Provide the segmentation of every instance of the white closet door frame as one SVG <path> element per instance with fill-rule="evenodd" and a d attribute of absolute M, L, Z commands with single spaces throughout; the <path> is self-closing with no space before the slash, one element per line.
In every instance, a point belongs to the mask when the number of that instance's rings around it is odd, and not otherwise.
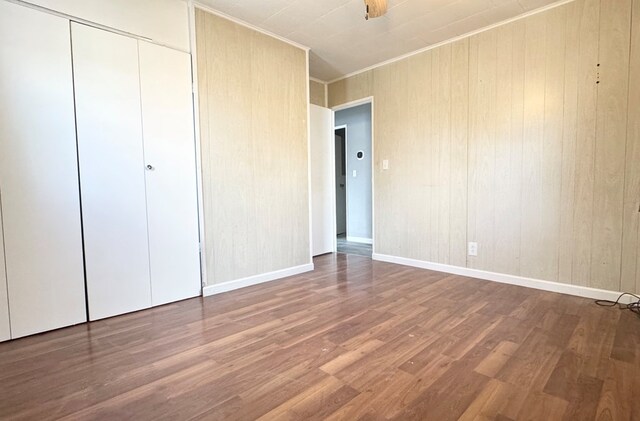
<path fill-rule="evenodd" d="M 83 223 L 84 227 L 86 274 L 90 319 L 94 320 L 151 307 L 151 289 L 150 280 L 144 158 L 142 131 L 138 55 L 138 40 L 80 24 L 72 23 L 73 58 Z"/>
<path fill-rule="evenodd" d="M 75 125 L 71 60 L 71 45 L 68 20 L 5 1 L 0 1 L 0 126 L 0 188 L 2 196 L 7 283 L 12 334 L 14 338 L 84 322 L 86 317 Z"/>
<path fill-rule="evenodd" d="M 191 73 L 191 62 L 188 54 L 139 40 L 139 57 L 145 158 L 147 166 L 146 181 L 152 299 L 153 306 L 201 295 L 198 213 L 194 127 Z"/>

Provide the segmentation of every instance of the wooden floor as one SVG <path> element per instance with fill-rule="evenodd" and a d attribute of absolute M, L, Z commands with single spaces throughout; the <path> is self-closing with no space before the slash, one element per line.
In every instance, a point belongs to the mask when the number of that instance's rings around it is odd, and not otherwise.
<path fill-rule="evenodd" d="M 315 272 L 204 299 L 195 299 L 142 312 L 0 344 L 0 419 L 95 419 L 116 420 L 251 419 L 420 420 L 486 419 L 509 420 L 624 420 L 640 418 L 640 319 L 629 312 L 598 307 L 589 300 L 382 263 L 358 256 L 340 254 L 318 257 Z"/>
<path fill-rule="evenodd" d="M 367 257 L 372 258 L 372 244 L 367 244 L 347 241 L 346 235 L 342 234 L 337 237 L 337 253 L 353 254 Z"/>

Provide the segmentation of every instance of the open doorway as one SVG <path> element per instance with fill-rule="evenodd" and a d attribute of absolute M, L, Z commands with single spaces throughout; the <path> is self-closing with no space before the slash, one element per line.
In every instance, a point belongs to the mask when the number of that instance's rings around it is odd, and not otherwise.
<path fill-rule="evenodd" d="M 335 127 L 335 166 L 336 218 L 336 244 L 338 253 L 356 254 L 371 257 L 372 253 L 373 233 L 373 177 L 372 106 L 371 101 L 357 105 L 349 106 L 336 110 L 334 115 Z"/>

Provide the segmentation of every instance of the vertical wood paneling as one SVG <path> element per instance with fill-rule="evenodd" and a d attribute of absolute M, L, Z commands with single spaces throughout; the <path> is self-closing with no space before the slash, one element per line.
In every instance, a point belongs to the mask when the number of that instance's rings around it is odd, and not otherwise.
<path fill-rule="evenodd" d="M 469 267 L 488 270 L 495 255 L 495 209 L 494 204 L 496 199 L 494 187 L 496 174 L 496 126 L 497 58 L 497 32 L 487 31 L 471 38 L 472 50 L 470 60 L 472 71 L 470 78 L 470 102 L 469 115 L 470 121 L 469 144 L 469 241 L 478 242 L 479 252 L 477 257 L 469 257 Z"/>
<path fill-rule="evenodd" d="M 437 254 L 435 254 L 436 261 L 448 264 L 450 260 L 449 252 L 451 208 L 450 201 L 451 176 L 451 66 L 451 44 L 436 50 L 438 58 L 433 64 L 432 88 L 435 95 L 433 124 L 434 134 L 433 139 L 437 142 L 438 154 L 438 162 L 433 164 L 437 170 L 437 174 L 435 186 L 435 198 L 434 203 L 436 207 L 437 219 L 437 229 L 434 237 L 437 241 Z"/>
<path fill-rule="evenodd" d="M 566 17 L 566 8 L 560 7 L 552 10 L 545 15 L 547 22 L 546 29 L 545 66 L 545 95 L 544 122 L 541 163 L 541 177 L 539 181 L 542 193 L 541 237 L 539 257 L 541 262 L 540 272 L 537 277 L 546 280 L 557 281 L 559 269 L 559 257 L 560 207 L 561 191 L 564 109 L 564 76 Z"/>
<path fill-rule="evenodd" d="M 590 286 L 600 288 L 620 289 L 621 253 L 622 233 L 624 174 L 627 119 L 631 0 L 601 1 L 600 40 L 600 83 L 598 87 L 597 120 L 593 215 L 593 243 L 591 265 L 591 279 Z"/>
<path fill-rule="evenodd" d="M 577 123 L 578 111 L 578 84 L 580 40 L 580 28 L 582 20 L 582 1 L 576 1 L 569 4 L 566 8 L 567 12 L 565 36 L 564 71 L 563 129 L 562 138 L 562 160 L 560 210 L 559 244 L 558 257 L 558 282 L 572 283 L 572 256 L 574 248 L 574 211 L 575 207 L 576 163 Z"/>
<path fill-rule="evenodd" d="M 327 107 L 326 98 L 325 85 L 321 83 L 317 82 L 313 80 L 309 80 L 309 85 L 310 103 L 316 105 L 323 107 Z"/>
<path fill-rule="evenodd" d="M 542 273 L 542 264 L 543 234 L 542 217 L 545 206 L 541 183 L 542 179 L 544 127 L 546 60 L 546 34 L 547 18 L 544 14 L 534 16 L 526 21 L 525 62 L 525 84 L 524 117 L 525 125 L 523 139 L 522 195 L 524 199 L 521 208 L 521 244 L 520 248 L 521 262 L 521 275 L 529 277 L 540 278 Z"/>
<path fill-rule="evenodd" d="M 407 135 L 410 128 L 403 125 L 384 124 L 389 121 L 399 121 L 411 110 L 407 107 L 408 87 L 408 62 L 400 62 L 384 68 L 376 69 L 375 78 L 380 82 L 376 86 L 375 97 L 380 99 L 374 101 L 374 137 L 386 139 L 394 139 L 394 142 L 375 142 L 375 156 L 383 156 L 391 162 L 389 170 L 381 171 L 381 163 L 374 157 L 376 175 L 375 179 L 376 197 L 375 203 L 376 207 L 374 224 L 381 230 L 374 230 L 376 237 L 374 244 L 379 252 L 401 252 L 407 254 L 412 253 L 408 248 L 407 227 L 410 222 L 407 213 L 416 210 L 408 207 L 410 198 L 419 206 L 420 191 L 416 190 L 416 186 L 409 184 L 407 190 L 401 189 L 394 189 L 391 179 L 406 179 L 406 174 L 411 171 L 412 161 L 403 159 L 399 154 L 407 148 L 411 148 L 411 138 Z M 380 208 L 376 206 L 386 203 L 392 208 Z M 407 196 L 407 191 L 415 191 L 415 197 Z M 393 145 L 402 145 L 399 149 Z M 378 249 L 378 244 L 382 245 L 382 249 Z M 392 246 L 387 249 L 384 245 Z M 402 161 L 403 165 L 398 164 Z"/>
<path fill-rule="evenodd" d="M 465 39 L 452 44 L 451 87 L 451 113 L 450 118 L 451 126 L 450 185 L 449 190 L 450 196 L 449 225 L 449 264 L 460 266 L 466 266 L 466 253 L 467 233 L 466 229 L 467 211 L 467 152 L 468 130 L 469 80 L 469 40 Z"/>
<path fill-rule="evenodd" d="M 640 230 L 640 102 L 640 59 L 640 0 L 634 0 L 632 14 L 632 28 L 628 104 L 628 118 L 626 156 L 623 239 L 622 252 L 621 291 L 640 291 Z"/>
<path fill-rule="evenodd" d="M 588 285 L 590 281 L 593 216 L 592 208 L 594 193 L 594 165 L 597 97 L 596 78 L 596 65 L 598 61 L 599 28 L 600 16 L 600 0 L 585 0 L 575 3 L 581 8 L 579 30 L 578 84 L 577 115 L 577 132 L 575 166 L 575 183 L 574 232 L 572 244 L 573 248 L 572 283 L 579 285 Z"/>
<path fill-rule="evenodd" d="M 374 85 L 373 83 L 375 71 L 368 71 L 343 80 L 338 81 L 329 85 L 329 107 L 332 107 L 370 96 Z"/>
<path fill-rule="evenodd" d="M 196 14 L 196 33 L 198 61 L 205 232 L 207 251 L 208 285 L 309 263 L 309 232 L 307 138 L 307 90 L 306 53 L 302 50 L 219 17 L 197 9 Z"/>
<path fill-rule="evenodd" d="M 636 290 L 640 289 L 638 211 L 640 204 L 640 90 L 631 81 L 640 78 L 640 5 L 634 0 L 634 33 L 630 42 L 631 0 L 579 0 L 329 85 L 329 103 L 334 105 L 373 95 L 376 106 L 375 124 L 376 160 L 390 159 L 390 171 L 376 170 L 376 244 L 377 252 L 516 275 L 614 290 Z M 466 256 L 467 241 L 479 242 L 479 256 Z M 629 47 L 633 52 L 629 68 Z M 601 83 L 596 85 L 599 71 Z"/>
<path fill-rule="evenodd" d="M 427 145 L 427 150 L 423 162 L 426 163 L 422 171 L 427 173 L 427 178 L 426 183 L 427 189 L 427 205 L 426 210 L 428 226 L 428 230 L 425 239 L 427 242 L 427 261 L 438 261 L 438 228 L 440 217 L 439 212 L 439 197 L 438 193 L 439 185 L 439 171 L 440 151 L 439 134 L 436 128 L 440 125 L 437 120 L 440 116 L 440 108 L 438 102 L 438 71 L 440 60 L 441 50 L 437 49 L 429 52 L 426 56 L 431 58 L 430 64 L 431 68 L 427 71 L 430 77 L 424 79 L 431 85 L 423 94 L 429 101 L 425 108 L 426 113 L 423 117 L 427 123 L 425 136 L 420 140 Z M 417 232 L 412 235 L 419 235 Z"/>
<path fill-rule="evenodd" d="M 430 152 L 432 146 L 429 140 L 433 120 L 432 95 L 432 54 L 425 54 L 412 57 L 407 61 L 408 68 L 402 67 L 401 75 L 407 79 L 406 94 L 406 102 L 400 106 L 410 119 L 419 123 L 415 125 L 398 125 L 398 139 L 406 138 L 407 145 L 396 152 L 403 154 L 394 158 L 392 165 L 402 171 L 402 178 L 411 186 L 410 190 L 396 189 L 393 184 L 387 184 L 389 190 L 404 198 L 399 204 L 406 214 L 402 217 L 402 226 L 397 228 L 406 231 L 407 239 L 407 255 L 419 259 L 426 259 L 431 253 L 431 237 L 424 233 L 431 233 L 432 191 L 431 172 L 427 171 L 432 158 Z M 380 124 L 389 124 L 391 120 L 386 120 L 384 115 Z M 393 115 L 397 122 L 404 116 Z M 412 157 L 406 157 L 406 151 L 411 151 Z M 393 89 L 388 92 L 393 96 Z M 406 161 L 409 165 L 405 166 Z"/>
<path fill-rule="evenodd" d="M 520 233 L 521 184 L 523 117 L 524 79 L 524 49 L 520 48 L 524 44 L 525 26 L 521 21 L 498 28 L 497 61 L 497 83 L 496 155 L 495 195 L 500 199 L 495 201 L 497 225 L 495 231 L 495 271 L 509 273 L 519 273 Z"/>

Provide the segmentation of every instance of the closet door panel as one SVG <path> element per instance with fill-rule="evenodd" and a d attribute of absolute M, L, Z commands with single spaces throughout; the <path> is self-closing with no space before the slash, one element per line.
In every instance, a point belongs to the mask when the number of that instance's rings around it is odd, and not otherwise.
<path fill-rule="evenodd" d="M 7 282 L 12 333 L 15 338 L 82 322 L 86 320 L 80 213 L 69 21 L 1 0 L 0 5 L 0 180 Z"/>
<path fill-rule="evenodd" d="M 150 307 L 151 302 L 143 152 L 137 40 L 78 24 L 72 24 L 73 58 L 83 221 L 84 225 L 85 255 L 90 320 L 94 320 Z"/>
<path fill-rule="evenodd" d="M 152 166 L 146 173 L 152 300 L 153 306 L 201 295 L 197 201 L 197 190 L 192 93 L 191 88 L 191 62 L 188 54 L 140 41 L 139 46 L 140 72 L 145 157 L 147 165 Z"/>

